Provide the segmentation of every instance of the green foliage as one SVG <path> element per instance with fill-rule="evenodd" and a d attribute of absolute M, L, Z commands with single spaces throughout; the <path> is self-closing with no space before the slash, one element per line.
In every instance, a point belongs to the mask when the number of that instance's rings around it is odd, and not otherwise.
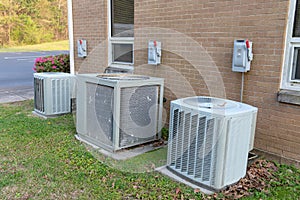
<path fill-rule="evenodd" d="M 163 127 L 161 131 L 161 136 L 163 140 L 167 141 L 169 137 L 169 130 L 167 128 Z"/>
<path fill-rule="evenodd" d="M 33 21 L 31 17 L 27 15 L 20 15 L 18 19 L 18 25 L 14 27 L 11 31 L 11 39 L 17 43 L 18 44 L 35 44 L 43 42 L 48 42 L 52 40 L 53 36 L 51 32 L 43 34 L 43 30 L 37 26 L 37 24 Z"/>
<path fill-rule="evenodd" d="M 67 54 L 61 54 L 59 55 L 43 57 L 36 58 L 35 63 L 34 71 L 39 72 L 62 72 L 69 73 L 70 71 L 70 64 L 69 55 Z"/>
<path fill-rule="evenodd" d="M 62 40 L 67 39 L 68 34 L 67 29 L 67 1 L 55 0 L 2 0 L 0 3 L 0 46 L 24 45 L 25 44 L 38 44 L 43 42 L 47 42 L 55 40 Z"/>

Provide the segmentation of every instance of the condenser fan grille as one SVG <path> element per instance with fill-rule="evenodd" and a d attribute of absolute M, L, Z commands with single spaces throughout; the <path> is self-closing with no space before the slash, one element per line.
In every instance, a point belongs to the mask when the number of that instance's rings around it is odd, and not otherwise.
<path fill-rule="evenodd" d="M 34 107 L 35 109 L 40 111 L 43 112 L 45 111 L 44 102 L 44 79 L 39 78 L 35 77 L 34 80 Z"/>
<path fill-rule="evenodd" d="M 155 139 L 157 130 L 156 129 L 157 125 L 158 103 L 158 94 L 159 86 L 142 86 L 140 87 L 136 87 L 122 88 L 120 98 L 121 98 L 120 115 L 120 141 L 119 145 L 122 147 L 126 146 L 130 146 L 137 143 L 141 143 Z"/>
<path fill-rule="evenodd" d="M 215 129 L 218 128 L 217 119 L 210 117 L 206 116 L 202 116 L 198 114 L 193 114 L 189 112 L 182 111 L 178 109 L 176 109 L 171 112 L 173 112 L 170 127 L 171 132 L 169 140 L 169 156 L 168 165 L 176 171 L 187 175 L 192 179 L 198 182 L 205 182 L 213 184 L 215 179 L 214 174 L 216 163 L 217 139 L 216 133 Z"/>
<path fill-rule="evenodd" d="M 68 112 L 70 109 L 70 85 L 70 80 L 68 79 L 53 79 L 51 80 L 52 98 L 53 105 L 52 108 L 52 112 L 55 113 L 59 113 Z"/>
<path fill-rule="evenodd" d="M 114 98 L 113 94 L 114 89 L 108 86 L 89 83 L 87 83 L 87 111 L 89 114 L 87 117 L 87 127 L 88 133 L 90 137 L 95 139 L 101 141 L 107 145 L 112 145 L 113 139 L 113 106 Z"/>

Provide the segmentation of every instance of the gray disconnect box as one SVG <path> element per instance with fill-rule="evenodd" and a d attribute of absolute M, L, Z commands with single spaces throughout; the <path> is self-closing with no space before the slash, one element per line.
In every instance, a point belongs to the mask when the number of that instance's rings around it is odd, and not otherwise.
<path fill-rule="evenodd" d="M 235 40 L 234 43 L 233 57 L 232 66 L 232 71 L 237 72 L 246 72 L 250 70 L 250 64 L 253 58 L 252 49 L 252 42 L 251 42 L 248 40 Z"/>

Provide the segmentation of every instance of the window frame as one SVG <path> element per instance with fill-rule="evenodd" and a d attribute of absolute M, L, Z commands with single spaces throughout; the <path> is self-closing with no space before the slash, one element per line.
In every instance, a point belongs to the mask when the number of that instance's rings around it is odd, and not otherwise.
<path fill-rule="evenodd" d="M 290 2 L 288 15 L 288 19 L 286 27 L 285 45 L 283 57 L 284 63 L 283 61 L 282 71 L 281 84 L 280 88 L 283 89 L 293 90 L 300 91 L 300 80 L 294 79 L 292 79 L 292 75 L 294 70 L 294 54 L 295 50 L 294 48 L 300 47 L 300 37 L 293 37 L 294 21 L 296 10 L 296 6 L 297 0 L 291 0 Z"/>
<path fill-rule="evenodd" d="M 107 0 L 108 18 L 108 66 L 111 67 L 124 69 L 133 70 L 134 60 L 134 37 L 112 37 L 112 8 L 112 1 L 114 0 Z M 124 62 L 114 62 L 113 59 L 113 44 L 132 44 L 132 63 Z"/>
<path fill-rule="evenodd" d="M 300 79 L 292 79 L 293 75 L 294 77 L 295 68 L 295 64 L 294 60 L 295 54 L 295 48 L 299 48 L 298 52 L 300 49 L 300 43 L 296 43 L 291 45 L 290 56 L 291 64 L 290 62 L 291 67 L 290 65 L 289 76 L 289 81 L 292 82 L 296 83 L 300 83 Z M 300 58 L 296 58 L 299 59 L 300 59 Z"/>

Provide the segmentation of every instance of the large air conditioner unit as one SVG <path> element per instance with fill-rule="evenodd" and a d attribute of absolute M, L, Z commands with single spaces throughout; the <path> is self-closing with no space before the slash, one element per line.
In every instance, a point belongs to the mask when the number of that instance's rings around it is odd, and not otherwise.
<path fill-rule="evenodd" d="M 216 191 L 220 190 L 227 186 L 236 182 L 246 174 L 248 152 L 252 147 L 253 143 L 251 141 L 254 137 L 256 122 L 257 108 L 246 104 L 228 100 L 216 98 L 198 96 L 200 97 L 191 97 L 175 100 L 171 102 L 168 150 L 167 168 L 177 175 L 188 180 L 193 183 L 202 187 Z"/>
<path fill-rule="evenodd" d="M 53 116 L 71 112 L 71 97 L 72 87 L 74 76 L 70 74 L 65 73 L 53 72 L 47 72 L 43 73 L 34 73 L 34 112 L 40 115 L 45 116 Z"/>
<path fill-rule="evenodd" d="M 76 116 L 77 132 L 80 139 L 86 142 L 111 152 L 156 140 L 160 138 L 160 132 L 162 121 L 163 85 L 163 78 L 158 78 L 134 75 L 130 74 L 81 74 L 77 76 L 77 109 Z"/>

